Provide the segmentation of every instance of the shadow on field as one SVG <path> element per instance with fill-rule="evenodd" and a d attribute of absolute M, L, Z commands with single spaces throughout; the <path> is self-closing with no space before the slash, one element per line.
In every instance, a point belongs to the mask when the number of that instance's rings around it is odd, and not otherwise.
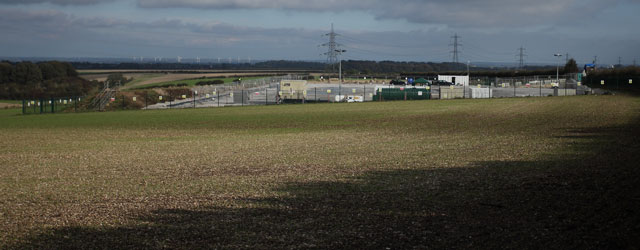
<path fill-rule="evenodd" d="M 640 184 L 640 172 L 637 168 L 639 145 L 635 140 L 639 129 L 635 126 L 570 131 L 567 146 L 577 148 L 578 155 L 557 155 L 545 161 L 520 161 L 478 162 L 467 168 L 381 171 L 373 172 L 341 182 L 291 183 L 280 188 L 291 195 L 277 198 L 240 200 L 245 208 L 234 209 L 213 207 L 203 207 L 192 210 L 156 210 L 137 218 L 139 225 L 110 228 L 67 227 L 54 229 L 27 239 L 25 245 L 12 246 L 18 248 L 108 249 L 121 248 L 317 248 L 396 249 L 419 248 L 584 248 L 636 248 L 640 237 Z"/>

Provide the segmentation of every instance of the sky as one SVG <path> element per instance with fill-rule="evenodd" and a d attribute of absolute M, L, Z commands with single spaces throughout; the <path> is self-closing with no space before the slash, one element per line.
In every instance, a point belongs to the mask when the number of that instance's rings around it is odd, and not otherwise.
<path fill-rule="evenodd" d="M 150 61 L 161 57 L 166 61 L 178 58 L 207 58 L 224 61 L 273 60 L 326 60 L 324 43 L 328 42 L 327 34 L 333 24 L 338 35 L 336 40 L 346 52 L 339 57 L 346 60 L 375 60 L 447 62 L 452 60 L 452 35 L 460 35 L 459 62 L 519 62 L 518 49 L 524 48 L 525 64 L 542 63 L 553 64 L 564 61 L 567 53 L 579 63 L 591 63 L 596 55 L 598 64 L 617 64 L 619 59 L 624 65 L 640 59 L 640 33 L 636 26 L 640 24 L 640 0 L 359 0 L 12 0 L 0 0 L 0 57 L 78 57 L 135 58 Z M 560 52 L 564 57 L 553 57 Z"/>

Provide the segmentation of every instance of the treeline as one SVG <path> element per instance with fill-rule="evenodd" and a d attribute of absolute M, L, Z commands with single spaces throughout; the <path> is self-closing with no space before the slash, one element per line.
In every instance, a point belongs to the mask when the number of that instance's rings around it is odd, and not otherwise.
<path fill-rule="evenodd" d="M 78 77 L 78 73 L 70 63 L 54 61 L 37 63 L 26 62 L 22 62 L 15 64 L 5 61 L 0 63 L 0 98 L 5 99 L 40 98 L 56 97 L 75 96 L 86 94 L 94 85 L 87 81 Z"/>
<path fill-rule="evenodd" d="M 117 69 L 140 70 L 266 70 L 270 69 L 295 70 L 301 70 L 320 71 L 325 69 L 326 64 L 317 62 L 289 61 L 280 60 L 278 61 L 269 61 L 253 63 L 238 63 L 240 64 L 222 63 L 199 64 L 191 63 L 101 63 L 79 62 L 72 62 L 73 66 L 77 69 L 99 69 L 112 70 Z"/>
<path fill-rule="evenodd" d="M 503 69 L 499 70 L 470 70 L 470 76 L 477 77 L 490 77 L 488 78 L 497 77 L 512 77 L 533 76 L 552 75 L 556 75 L 556 70 L 554 69 L 523 70 L 508 70 Z M 424 77 L 422 78 L 433 77 L 439 75 L 465 75 L 468 73 L 465 71 L 432 71 L 430 72 L 403 72 L 399 75 L 402 77 Z M 565 71 L 561 70 L 559 73 L 561 76 L 565 74 Z"/>
<path fill-rule="evenodd" d="M 252 63 L 241 63 L 237 64 L 221 63 L 202 64 L 184 63 L 100 63 L 78 62 L 71 63 L 77 69 L 104 69 L 115 70 L 119 69 L 138 70 L 182 70 L 186 71 L 193 70 L 303 70 L 319 72 L 326 72 L 332 74 L 337 74 L 339 65 L 329 65 L 323 62 L 288 61 L 280 60 Z M 439 63 L 431 62 L 406 62 L 384 61 L 346 60 L 342 62 L 342 68 L 343 74 L 350 75 L 375 75 L 379 76 L 386 75 L 414 75 L 461 74 L 466 74 L 467 68 L 467 64 L 446 62 Z M 485 67 L 472 67 L 468 70 L 474 75 L 478 75 L 500 77 L 555 74 L 555 67 L 528 66 L 522 69 Z M 563 68 L 561 68 L 561 74 L 563 74 Z"/>
<path fill-rule="evenodd" d="M 184 63 L 119 63 L 115 64 L 103 63 L 75 62 L 72 65 L 77 69 L 107 69 L 112 70 L 116 69 L 151 70 L 300 70 L 337 72 L 339 65 L 329 65 L 323 62 L 288 61 L 282 60 L 275 60 L 253 63 L 241 63 L 237 64 L 221 63 L 202 64 Z M 461 70 L 466 69 L 466 65 L 458 63 L 408 62 L 380 61 L 381 62 L 370 61 L 346 60 L 342 62 L 342 68 L 345 73 L 348 72 L 352 74 L 368 74 L 377 73 L 381 74 L 388 73 L 413 72 L 446 71 Z"/>
<path fill-rule="evenodd" d="M 348 60 L 342 62 L 342 67 L 343 71 L 349 74 L 353 74 L 355 73 L 368 75 L 375 74 L 389 74 L 407 72 L 433 72 L 466 70 L 466 64 L 443 62 L 445 63 L 421 62 L 406 62 L 384 61 L 376 62 L 378 61 L 370 61 Z"/>
<path fill-rule="evenodd" d="M 76 69 L 109 69 L 167 70 L 298 70 L 321 71 L 337 71 L 339 65 L 329 65 L 323 62 L 288 61 L 282 60 L 276 60 L 253 63 L 241 63 L 237 64 L 221 63 L 202 64 L 186 63 L 102 63 L 76 62 L 72 63 Z M 344 72 L 350 71 L 364 74 L 377 73 L 423 72 L 436 71 L 447 71 L 466 70 L 466 64 L 443 62 L 445 63 L 421 62 L 369 61 L 350 60 L 346 60 L 342 62 L 342 67 Z"/>

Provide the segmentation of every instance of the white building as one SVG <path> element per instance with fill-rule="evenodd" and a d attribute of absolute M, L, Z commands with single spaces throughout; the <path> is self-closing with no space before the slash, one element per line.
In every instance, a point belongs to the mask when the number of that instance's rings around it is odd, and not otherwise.
<path fill-rule="evenodd" d="M 438 80 L 443 80 L 449 82 L 455 83 L 455 85 L 462 86 L 469 86 L 469 76 L 467 75 L 438 75 Z"/>

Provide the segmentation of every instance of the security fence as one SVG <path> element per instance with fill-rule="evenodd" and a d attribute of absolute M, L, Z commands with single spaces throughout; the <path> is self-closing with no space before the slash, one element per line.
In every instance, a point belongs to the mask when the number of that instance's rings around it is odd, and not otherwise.
<path fill-rule="evenodd" d="M 280 89 L 280 81 L 285 80 L 305 79 L 303 75 L 292 75 L 255 79 L 227 84 L 196 86 L 188 88 L 173 88 L 153 90 L 121 91 L 105 88 L 97 95 L 84 102 L 82 97 L 38 99 L 23 99 L 23 114 L 30 114 L 66 112 L 96 110 L 155 109 L 191 108 L 242 106 L 255 105 L 271 105 L 289 103 L 357 102 L 444 99 L 530 97 L 564 96 L 588 94 L 592 90 L 581 84 L 581 78 L 575 74 L 570 75 L 522 77 L 501 78 L 495 77 L 471 77 L 468 85 L 436 85 L 416 86 L 406 85 L 400 86 L 392 85 L 387 82 L 356 82 L 330 83 L 322 81 L 309 81 L 301 91 L 285 90 Z"/>
<path fill-rule="evenodd" d="M 79 110 L 79 106 L 84 97 L 66 97 L 62 98 L 50 98 L 28 99 L 22 99 L 22 114 L 42 114 L 49 113 L 72 112 L 76 112 Z"/>

